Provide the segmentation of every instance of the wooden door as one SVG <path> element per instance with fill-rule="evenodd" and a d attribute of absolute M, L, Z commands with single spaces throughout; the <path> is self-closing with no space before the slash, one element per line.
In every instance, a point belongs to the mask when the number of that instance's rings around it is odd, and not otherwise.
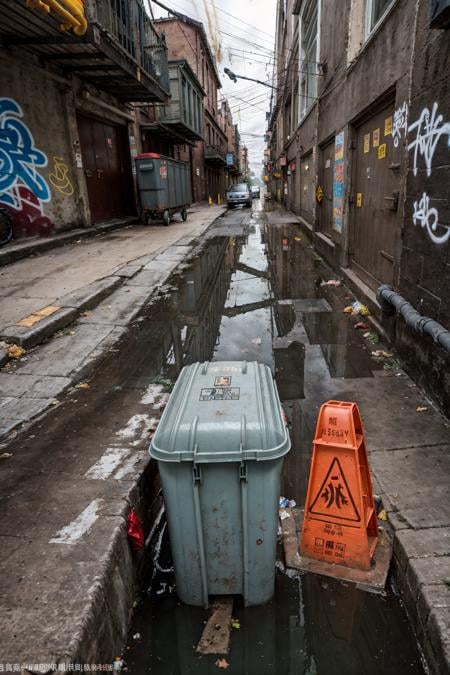
<path fill-rule="evenodd" d="M 333 226 L 333 187 L 334 165 L 335 142 L 334 138 L 320 149 L 319 160 L 319 184 L 323 192 L 323 200 L 318 204 L 317 209 L 319 216 L 319 223 L 320 231 L 330 237 L 331 237 Z"/>
<path fill-rule="evenodd" d="M 83 115 L 78 115 L 78 124 L 84 172 L 87 186 L 92 222 L 94 223 L 131 214 L 130 199 L 132 192 L 129 175 L 129 161 L 126 162 L 121 128 Z"/>
<path fill-rule="evenodd" d="M 395 251 L 401 228 L 399 204 L 400 172 L 393 162 L 392 123 L 393 105 L 389 105 L 356 128 L 354 156 L 352 202 L 352 224 L 350 253 L 351 267 L 364 283 L 375 290 L 382 283 L 393 283 Z"/>

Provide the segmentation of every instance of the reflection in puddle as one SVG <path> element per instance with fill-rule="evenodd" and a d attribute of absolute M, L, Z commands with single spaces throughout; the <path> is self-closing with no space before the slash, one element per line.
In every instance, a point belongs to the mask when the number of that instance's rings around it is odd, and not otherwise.
<path fill-rule="evenodd" d="M 232 630 L 227 672 L 233 675 L 377 675 L 381 673 L 423 673 L 420 661 L 405 614 L 394 595 L 386 598 L 357 590 L 356 586 L 311 574 L 292 579 L 282 573 L 277 573 L 275 595 L 272 601 L 259 607 L 245 608 L 239 598 L 235 599 L 233 614 L 241 628 Z M 186 606 L 179 603 L 173 593 L 153 601 L 146 599 L 136 612 L 132 632 L 141 636 L 131 641 L 125 657 L 130 675 L 138 675 L 147 672 L 157 675 L 205 675 L 217 672 L 216 655 L 198 655 L 195 650 L 208 617 L 208 612 L 200 608 Z"/>
<path fill-rule="evenodd" d="M 285 457 L 281 493 L 302 503 L 306 493 L 311 447 L 312 425 L 317 413 L 312 400 L 304 398 L 306 389 L 316 385 L 304 380 L 305 362 L 316 359 L 318 379 L 371 376 L 375 364 L 350 318 L 341 314 L 344 290 L 320 286 L 323 269 L 306 236 L 294 225 L 262 226 L 262 213 L 256 213 L 245 234 L 215 237 L 212 231 L 203 246 L 174 284 L 176 288 L 153 302 L 141 321 L 137 321 L 128 340 L 130 357 L 122 367 L 125 381 L 144 384 L 158 376 L 175 380 L 182 366 L 196 361 L 215 360 L 257 360 L 271 366 L 291 425 L 292 451 Z M 260 607 L 244 608 L 240 599 L 236 597 L 233 613 L 241 625 L 232 634 L 227 673 L 239 675 L 377 675 L 381 673 L 422 673 L 419 656 L 402 606 L 391 592 L 386 598 L 358 591 L 355 587 L 311 574 L 292 579 L 278 572 L 274 601 Z M 147 672 L 159 675 L 194 675 L 217 673 L 216 656 L 198 656 L 195 649 L 209 614 L 202 609 L 179 604 L 175 594 L 166 593 L 174 581 L 170 574 L 162 577 L 135 613 L 125 657 L 129 673 L 137 675 Z M 221 219 L 218 229 L 222 232 L 235 225 L 236 213 Z M 170 569 L 170 560 L 164 559 L 162 568 Z"/>

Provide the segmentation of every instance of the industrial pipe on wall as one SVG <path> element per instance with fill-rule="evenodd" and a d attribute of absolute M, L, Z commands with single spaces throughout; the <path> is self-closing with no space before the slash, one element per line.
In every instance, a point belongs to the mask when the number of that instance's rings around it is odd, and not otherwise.
<path fill-rule="evenodd" d="M 377 291 L 377 299 L 383 311 L 389 313 L 395 313 L 396 310 L 403 318 L 408 326 L 423 335 L 430 335 L 434 342 L 450 352 L 450 331 L 445 328 L 436 321 L 428 317 L 422 315 L 404 298 L 398 293 L 393 290 L 392 286 L 385 284 L 379 287 Z"/>

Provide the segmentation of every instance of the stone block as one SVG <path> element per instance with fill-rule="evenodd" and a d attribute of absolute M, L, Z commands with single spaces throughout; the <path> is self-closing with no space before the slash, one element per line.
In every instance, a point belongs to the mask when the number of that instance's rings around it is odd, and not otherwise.
<path fill-rule="evenodd" d="M 31 327 L 20 326 L 16 325 L 10 326 L 3 330 L 0 337 L 8 342 L 12 342 L 25 348 L 29 349 L 41 343 L 60 329 L 68 325 L 74 321 L 78 314 L 77 310 L 72 308 L 61 308 L 61 309 L 47 317 L 40 320 Z"/>
<path fill-rule="evenodd" d="M 95 306 L 112 293 L 114 289 L 121 285 L 122 279 L 117 276 L 111 276 L 98 280 L 62 297 L 58 299 L 57 303 L 64 307 L 72 307 L 76 309 L 80 312 L 90 309 Z"/>
<path fill-rule="evenodd" d="M 438 667 L 440 675 L 448 675 L 450 672 L 450 607 L 440 607 L 432 609 L 427 624 L 427 633 L 433 649 Z"/>
<path fill-rule="evenodd" d="M 411 589 L 412 596 L 417 600 L 422 587 L 431 585 L 442 586 L 445 578 L 448 578 L 450 566 L 450 556 L 435 557 L 411 559 L 407 571 L 407 581 Z"/>
<path fill-rule="evenodd" d="M 29 398 L 53 398 L 57 396 L 69 386 L 71 381 L 67 378 L 58 376 L 48 377 L 44 375 L 32 375 L 22 374 L 21 371 L 13 371 L 9 373 L 5 372 L 0 372 L 0 396 L 24 397 Z"/>

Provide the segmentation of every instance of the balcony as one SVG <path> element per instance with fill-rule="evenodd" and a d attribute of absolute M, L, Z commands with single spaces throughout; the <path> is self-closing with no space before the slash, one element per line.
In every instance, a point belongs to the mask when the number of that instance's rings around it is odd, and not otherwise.
<path fill-rule="evenodd" d="M 219 146 L 210 144 L 205 144 L 204 155 L 205 161 L 211 164 L 219 166 L 226 166 L 226 154 L 223 146 Z"/>
<path fill-rule="evenodd" d="M 155 106 L 154 119 L 150 124 L 142 124 L 142 128 L 147 129 L 172 142 L 193 144 L 197 141 L 203 139 L 203 106 L 202 101 L 204 92 L 198 80 L 186 60 L 169 61 L 170 102 L 162 106 Z"/>
<path fill-rule="evenodd" d="M 73 74 L 124 102 L 130 101 L 167 102 L 169 95 L 167 49 L 163 41 L 156 32 L 145 11 L 142 0 L 129 0 L 125 3 L 118 0 L 84 0 L 84 13 L 87 23 L 87 30 L 80 36 L 69 30 L 61 31 L 62 17 L 53 11 L 47 14 L 38 9 L 27 7 L 24 0 L 2 0 L 1 6 L 0 39 L 4 47 L 19 47 L 23 51 L 38 57 L 40 61 L 51 65 L 66 74 Z"/>

